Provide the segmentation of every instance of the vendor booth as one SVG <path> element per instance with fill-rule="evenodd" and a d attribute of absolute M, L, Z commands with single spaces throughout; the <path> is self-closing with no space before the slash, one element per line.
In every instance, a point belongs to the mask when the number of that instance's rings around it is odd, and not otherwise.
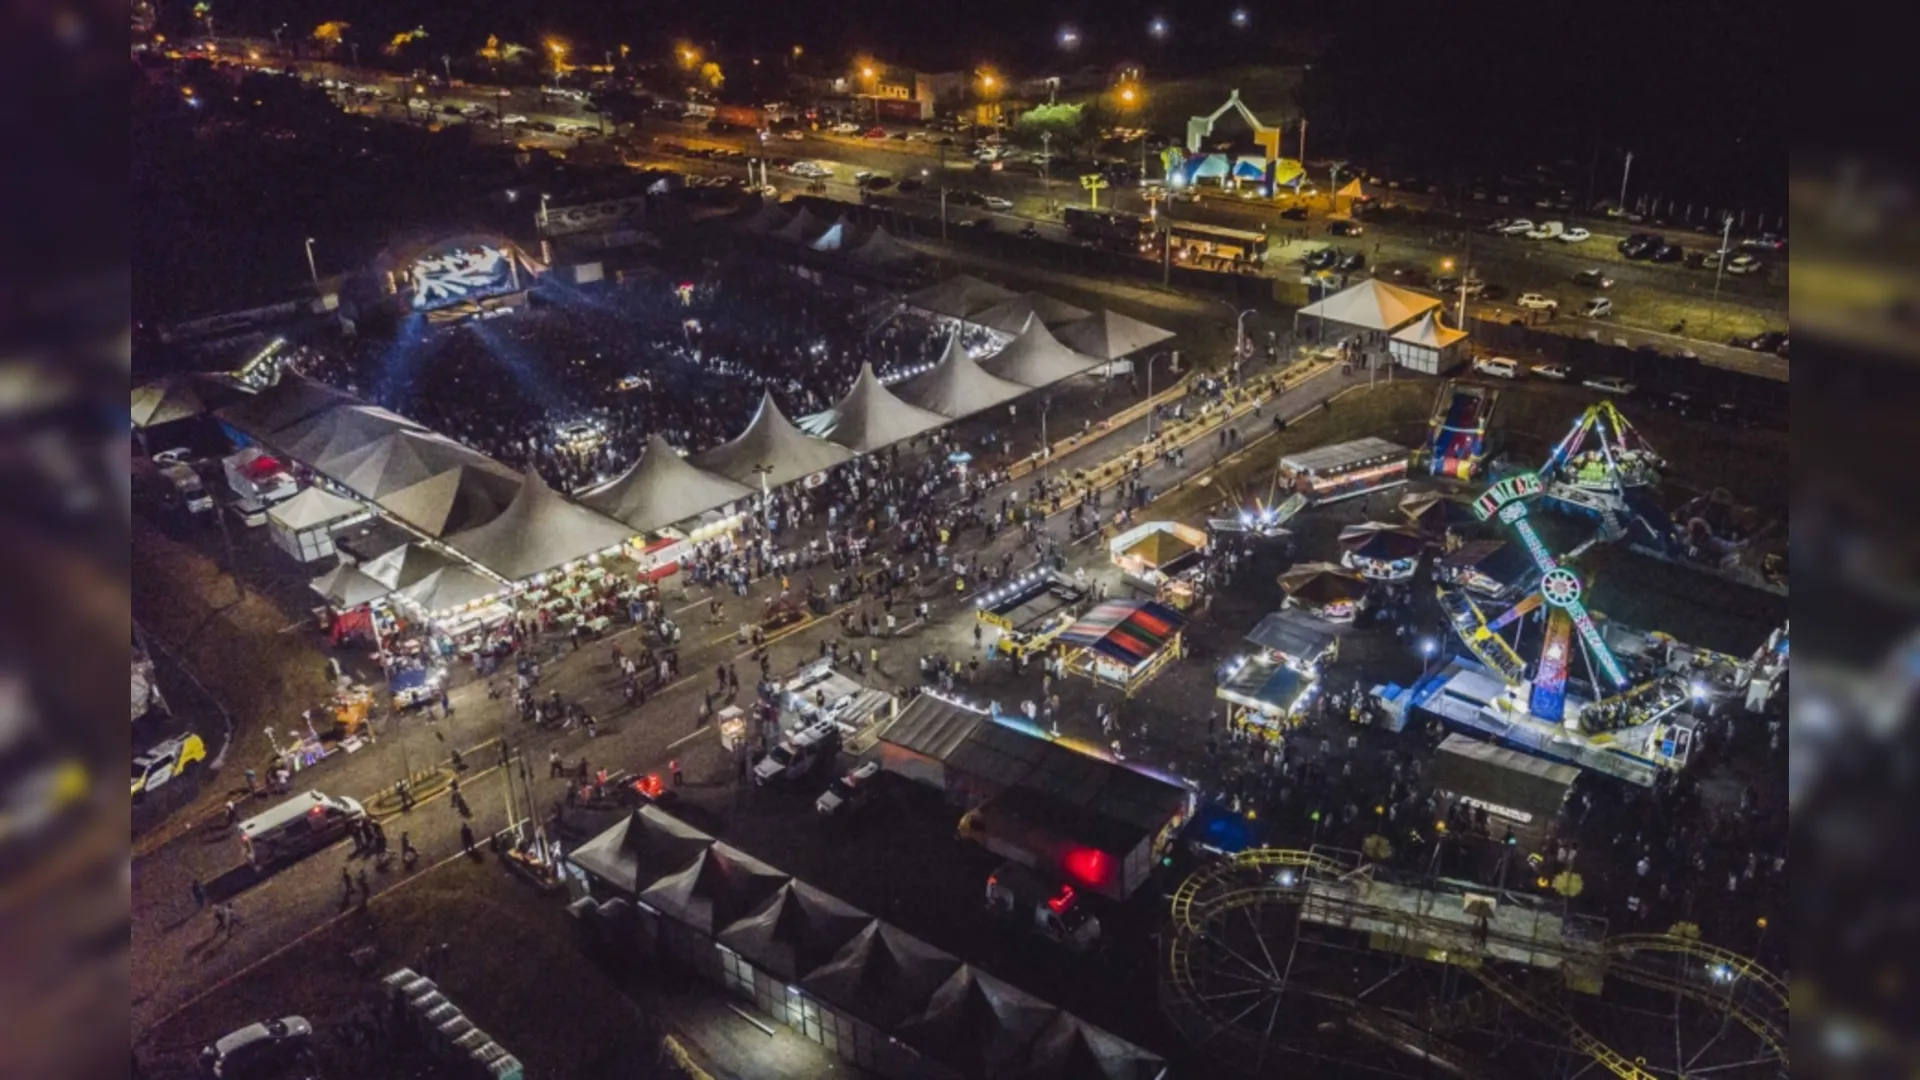
<path fill-rule="evenodd" d="M 365 507 L 353 500 L 327 492 L 317 487 L 309 487 L 296 496 L 272 507 L 267 513 L 269 533 L 274 543 L 292 557 L 304 564 L 335 554 L 333 530 L 370 513 Z"/>
<path fill-rule="evenodd" d="M 1202 530 L 1173 521 L 1155 521 L 1142 524 L 1115 537 L 1109 544 L 1110 559 L 1129 579 L 1154 589 L 1156 599 L 1182 610 L 1191 609 L 1201 597 L 1209 537 Z"/>
<path fill-rule="evenodd" d="M 1465 502 L 1437 491 L 1407 493 L 1400 500 L 1396 507 L 1409 523 L 1426 536 L 1440 540 L 1451 548 L 1456 544 L 1461 530 L 1477 521 L 1469 505 Z"/>
<path fill-rule="evenodd" d="M 1516 599 L 1537 572 L 1532 559 L 1521 545 L 1502 540 L 1470 541 L 1439 559 L 1435 565 L 1435 579 L 1443 585 L 1465 589 L 1490 600 L 1505 601 Z"/>
<path fill-rule="evenodd" d="M 1279 577 L 1279 583 L 1287 598 L 1287 605 L 1307 612 L 1333 623 L 1351 623 L 1358 613 L 1366 595 L 1368 587 L 1366 582 L 1358 573 L 1329 563 L 1318 562 L 1298 565 Z"/>
<path fill-rule="evenodd" d="M 266 523 L 264 512 L 269 505 L 294 496 L 300 490 L 292 471 L 292 465 L 288 460 L 269 454 L 256 446 L 250 446 L 223 459 L 223 470 L 229 486 L 238 497 L 237 506 L 244 520 L 250 525 L 261 525 Z"/>
<path fill-rule="evenodd" d="M 1165 665 L 1182 654 L 1185 617 L 1167 606 L 1153 601 L 1113 600 L 1098 605 L 1058 637 L 1067 648 L 1066 671 L 1118 687 L 1130 696 L 1151 680 Z"/>
<path fill-rule="evenodd" d="M 804 666 L 782 684 L 779 702 L 783 728 L 789 733 L 796 732 L 822 720 L 830 720 L 845 738 L 850 739 L 877 720 L 892 714 L 895 699 L 890 693 L 856 681 L 836 669 L 828 658 L 823 658 Z"/>
<path fill-rule="evenodd" d="M 1405 447 L 1377 437 L 1366 437 L 1284 456 L 1279 463 L 1279 477 L 1289 488 L 1306 496 L 1311 505 L 1321 505 L 1405 484 L 1410 450 Z"/>
<path fill-rule="evenodd" d="M 1264 655 L 1240 660 L 1216 689 L 1216 697 L 1227 703 L 1229 727 L 1274 742 L 1279 741 L 1288 728 L 1299 721 L 1318 689 L 1319 679 L 1293 666 Z"/>
<path fill-rule="evenodd" d="M 1414 575 L 1427 543 L 1417 530 L 1374 522 L 1368 522 L 1344 528 L 1338 540 L 1343 552 L 1341 560 L 1342 566 L 1356 571 L 1369 580 L 1395 582 L 1408 580 Z"/>
<path fill-rule="evenodd" d="M 976 599 L 976 619 L 995 630 L 994 649 L 1016 658 L 1045 649 L 1057 636 L 1071 625 L 1087 591 L 1073 579 L 1054 571 L 1036 571 L 999 586 Z"/>
<path fill-rule="evenodd" d="M 1438 310 L 1427 312 L 1417 320 L 1394 333 L 1388 342 L 1389 352 L 1397 364 L 1410 370 L 1429 375 L 1445 374 L 1463 365 L 1466 359 L 1465 348 L 1468 335 L 1466 331 L 1448 327 L 1441 321 Z"/>
<path fill-rule="evenodd" d="M 1287 608 L 1267 615 L 1245 636 L 1245 640 L 1257 647 L 1270 661 L 1288 665 L 1310 676 L 1338 657 L 1340 638 L 1345 628 L 1296 608 Z"/>
<path fill-rule="evenodd" d="M 1497 819 L 1496 834 L 1509 830 L 1532 845 L 1547 833 L 1580 772 L 1578 768 L 1454 733 L 1441 742 L 1426 779 L 1436 790 Z"/>

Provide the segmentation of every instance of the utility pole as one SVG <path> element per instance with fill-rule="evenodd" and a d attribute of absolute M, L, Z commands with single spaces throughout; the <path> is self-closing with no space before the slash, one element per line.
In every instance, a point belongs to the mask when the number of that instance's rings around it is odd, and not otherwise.
<path fill-rule="evenodd" d="M 315 241 L 311 236 L 305 239 L 305 253 L 309 266 L 311 280 L 317 291 L 319 284 L 313 246 Z"/>
<path fill-rule="evenodd" d="M 1629 150 L 1625 156 L 1619 201 L 1623 213 L 1625 209 L 1628 179 L 1634 154 Z"/>
<path fill-rule="evenodd" d="M 1298 152 L 1301 163 L 1304 171 L 1306 159 L 1305 151 L 1306 146 L 1307 121 L 1303 116 L 1300 121 L 1299 143 Z"/>
<path fill-rule="evenodd" d="M 1709 312 L 1708 329 L 1711 330 L 1717 319 L 1717 303 L 1721 282 L 1730 253 L 1730 235 L 1734 222 L 1733 216 L 1729 213 L 1724 219 L 1722 245 L 1718 253 L 1713 293 L 1713 307 Z"/>
<path fill-rule="evenodd" d="M 1170 287 L 1171 251 L 1171 233 L 1170 220 L 1162 229 L 1163 253 L 1163 268 L 1162 282 L 1163 288 Z"/>
<path fill-rule="evenodd" d="M 1048 213 L 1052 212 L 1052 205 L 1050 175 L 1050 144 L 1052 136 L 1051 131 L 1043 131 L 1041 135 L 1043 146 L 1042 164 L 1043 182 L 1043 189 L 1045 193 L 1045 206 Z"/>
<path fill-rule="evenodd" d="M 948 215 L 947 211 L 948 191 L 946 180 L 946 145 L 942 142 L 938 148 L 940 207 L 940 237 L 943 242 L 948 241 Z"/>
<path fill-rule="evenodd" d="M 1457 329 L 1466 330 L 1467 281 L 1471 274 L 1470 252 L 1471 232 L 1465 233 L 1457 312 Z"/>

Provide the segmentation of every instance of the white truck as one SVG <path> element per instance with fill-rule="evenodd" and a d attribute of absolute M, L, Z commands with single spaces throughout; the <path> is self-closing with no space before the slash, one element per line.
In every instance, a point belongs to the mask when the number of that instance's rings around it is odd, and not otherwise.
<path fill-rule="evenodd" d="M 1024 922 L 1035 932 L 1059 943 L 1078 954 L 1091 950 L 1100 939 L 1101 927 L 1097 918 L 1085 911 L 1083 901 L 1071 884 L 1052 882 L 1034 870 L 1019 863 L 1007 861 L 989 876 L 986 886 L 986 905 L 988 909 Z"/>
<path fill-rule="evenodd" d="M 773 749 L 754 765 L 755 784 L 763 785 L 777 779 L 795 779 L 807 774 L 823 761 L 831 760 L 840 747 L 840 731 L 831 719 L 821 719 L 798 731 L 782 737 Z"/>

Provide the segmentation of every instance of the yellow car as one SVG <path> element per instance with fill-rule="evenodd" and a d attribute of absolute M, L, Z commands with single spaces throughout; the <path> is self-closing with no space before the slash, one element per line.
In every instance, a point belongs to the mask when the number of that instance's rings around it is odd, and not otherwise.
<path fill-rule="evenodd" d="M 160 787 L 184 772 L 192 763 L 206 759 L 206 749 L 203 739 L 193 732 L 160 743 L 132 761 L 131 794 L 136 799 Z"/>

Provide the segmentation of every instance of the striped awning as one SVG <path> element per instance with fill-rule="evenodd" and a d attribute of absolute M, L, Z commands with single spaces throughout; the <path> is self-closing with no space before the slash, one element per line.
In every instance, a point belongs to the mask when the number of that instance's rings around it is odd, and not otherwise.
<path fill-rule="evenodd" d="M 1099 604 L 1061 635 L 1061 640 L 1071 645 L 1089 648 L 1107 658 L 1131 668 L 1145 663 L 1182 630 L 1186 619 L 1168 606 L 1151 601 L 1115 600 Z"/>

